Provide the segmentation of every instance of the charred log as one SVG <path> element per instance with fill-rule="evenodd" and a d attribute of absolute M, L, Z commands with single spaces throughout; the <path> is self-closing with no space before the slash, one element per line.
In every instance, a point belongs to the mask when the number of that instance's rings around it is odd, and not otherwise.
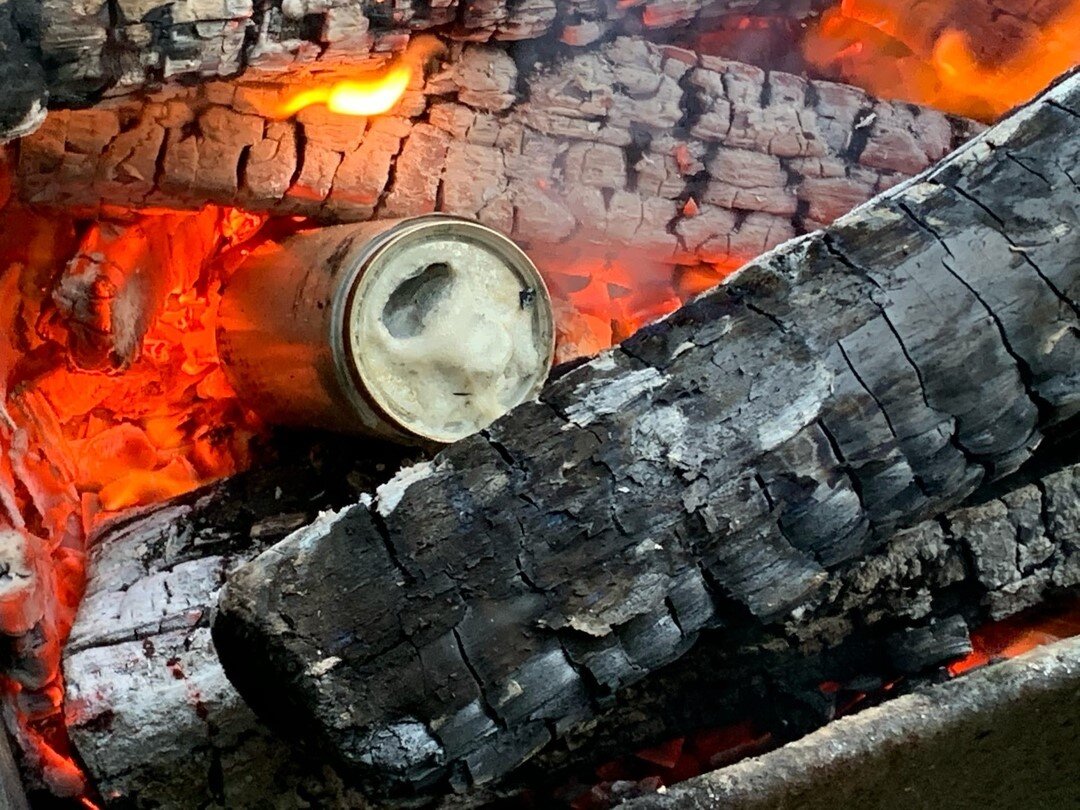
<path fill-rule="evenodd" d="M 391 114 L 366 121 L 311 107 L 284 121 L 272 117 L 286 86 L 212 83 L 142 101 L 51 114 L 40 131 L 20 143 L 19 174 L 23 199 L 36 204 L 91 206 L 103 204 L 196 208 L 210 202 L 337 222 L 414 215 L 437 210 L 473 217 L 530 245 L 573 242 L 621 244 L 659 260 L 688 262 L 731 257 L 746 260 L 796 235 L 819 227 L 886 188 L 926 168 L 971 135 L 975 125 L 934 111 L 872 99 L 857 89 L 779 73 L 622 37 L 595 50 L 521 68 L 502 47 L 471 45 L 452 53 L 447 68 L 409 91 Z"/>
<path fill-rule="evenodd" d="M 315 758 L 304 758 L 265 728 L 226 680 L 210 639 L 209 619 L 227 572 L 328 509 L 339 508 L 388 477 L 401 461 L 400 449 L 353 441 L 312 444 L 307 440 L 278 442 L 280 456 L 274 463 L 104 527 L 90 554 L 91 582 L 65 652 L 66 721 L 72 743 L 99 793 L 144 807 L 194 807 L 215 803 L 227 807 L 260 807 L 298 797 L 325 807 L 358 807 L 363 802 Z"/>
<path fill-rule="evenodd" d="M 15 2 L 4 0 L 0 3 L 0 81 L 5 89 L 4 99 L 0 103 L 0 144 L 28 134 L 37 128 L 45 118 L 48 96 L 44 71 L 31 48 L 25 44 L 15 23 L 13 12 Z"/>
<path fill-rule="evenodd" d="M 435 31 L 445 38 L 469 41 L 520 40 L 549 36 L 569 45 L 586 45 L 609 33 L 686 26 L 699 17 L 753 10 L 803 18 L 825 4 L 819 0 L 725 0 L 708 4 L 701 0 L 640 0 L 621 4 L 552 0 L 460 2 L 456 0 L 428 4 L 359 2 L 336 0 L 196 0 L 190 3 L 173 0 L 90 0 L 73 7 L 64 0 L 6 1 L 0 5 L 0 35 L 7 46 L 0 54 L 0 66 L 24 83 L 30 77 L 16 73 L 24 64 L 32 73 L 42 106 L 46 65 L 49 89 L 57 106 L 86 105 L 105 95 L 122 94 L 177 79 L 233 76 L 246 69 L 273 71 L 309 62 L 324 67 L 342 62 L 354 64 L 403 48 L 414 33 Z M 7 95 L 0 110 L 17 110 L 17 100 Z"/>
<path fill-rule="evenodd" d="M 6 734 L 0 732 L 0 800 L 2 800 L 2 806 L 11 810 L 29 810 L 22 786 L 20 775 L 13 757 Z"/>
<path fill-rule="evenodd" d="M 343 467 L 315 465 L 339 490 L 319 494 L 315 476 L 271 470 L 248 475 L 161 507 L 105 530 L 90 556 L 90 590 L 65 657 L 70 735 L 93 780 L 104 794 L 135 807 L 189 807 L 214 798 L 230 807 L 258 807 L 297 793 L 355 807 L 361 800 L 349 784 L 288 735 L 277 736 L 256 717 L 226 678 L 207 628 L 218 591 L 230 572 L 322 508 L 340 506 L 357 490 L 375 481 L 368 472 L 341 486 Z M 935 673 L 938 666 L 969 650 L 967 629 L 1040 603 L 1077 577 L 1080 566 L 1080 533 L 1075 515 L 1080 501 L 1080 467 L 1069 466 L 1033 479 L 1013 480 L 978 502 L 896 534 L 882 549 L 831 575 L 816 605 L 781 625 L 764 626 L 739 611 L 729 613 L 682 658 L 602 702 L 597 720 L 542 752 L 531 765 L 496 788 L 499 795 L 552 782 L 552 774 L 562 774 L 696 728 L 752 719 L 781 740 L 829 721 L 837 700 L 820 692 L 824 679 L 864 688 L 904 673 Z M 998 574 L 986 575 L 991 558 Z"/>
<path fill-rule="evenodd" d="M 597 713 L 604 698 L 684 654 L 702 629 L 736 606 L 764 626 L 798 617 L 816 605 L 836 574 L 884 546 L 893 532 L 941 512 L 1030 459 L 1049 431 L 1077 414 L 1079 401 L 1077 285 L 1080 197 L 1070 172 L 1080 150 L 1080 79 L 1072 77 L 923 176 L 816 233 L 748 265 L 734 280 L 551 384 L 541 398 L 381 487 L 373 504 L 347 508 L 283 542 L 233 574 L 223 594 L 215 630 L 229 676 L 262 716 L 304 728 L 372 789 L 417 790 L 494 780 Z M 1076 585 L 1076 568 L 1066 565 L 1053 584 Z"/>

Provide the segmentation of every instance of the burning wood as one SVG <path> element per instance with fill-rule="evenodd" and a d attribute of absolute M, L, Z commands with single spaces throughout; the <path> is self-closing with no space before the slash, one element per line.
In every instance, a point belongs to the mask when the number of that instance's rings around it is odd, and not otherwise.
<path fill-rule="evenodd" d="M 600 49 L 528 71 L 528 100 L 516 101 L 519 68 L 504 50 L 471 45 L 451 60 L 447 69 L 414 86 L 388 116 L 362 122 L 312 106 L 292 120 L 271 123 L 260 114 L 281 104 L 281 92 L 265 85 L 208 85 L 138 104 L 56 113 L 38 134 L 20 143 L 19 177 L 25 200 L 44 204 L 200 206 L 208 201 L 340 221 L 416 215 L 436 210 L 474 217 L 527 243 L 562 242 L 578 231 L 590 241 L 644 247 L 664 260 L 707 253 L 748 258 L 804 229 L 813 229 L 905 177 L 926 168 L 973 132 L 969 124 L 934 112 L 874 101 L 859 91 L 623 38 Z"/>
<path fill-rule="evenodd" d="M 456 53 L 446 69 L 417 84 L 388 116 L 364 121 L 310 106 L 288 122 L 264 119 L 259 110 L 275 110 L 283 97 L 265 86 L 209 84 L 145 103 L 54 114 L 40 132 L 20 143 L 19 177 L 25 199 L 44 204 L 201 206 L 209 201 L 333 221 L 420 215 L 435 210 L 477 219 L 525 244 L 558 295 L 559 361 L 593 353 L 669 311 L 754 255 L 832 219 L 941 157 L 972 132 L 972 124 L 936 113 L 872 100 L 859 91 L 622 38 L 593 52 L 529 71 L 529 99 L 517 102 L 518 66 L 503 50 L 472 45 Z"/>
<path fill-rule="evenodd" d="M 796 620 L 822 602 L 830 577 L 880 548 L 894 531 L 943 510 L 1030 460 L 1045 438 L 1077 416 L 1078 307 L 1067 291 L 1076 284 L 1080 204 L 1070 172 L 1080 149 L 1080 78 L 1074 76 L 934 169 L 830 227 L 751 264 L 732 281 L 551 384 L 540 398 L 380 488 L 374 501 L 327 515 L 231 575 L 220 602 L 214 641 L 233 682 L 266 719 L 304 729 L 371 789 L 412 792 L 491 782 L 595 715 L 605 698 L 682 655 L 726 604 L 764 625 Z M 1074 588 L 1080 577 L 1073 555 L 1045 583 Z M 290 674 L 270 688 L 267 670 Z M 364 602 L 340 598 L 342 593 L 365 593 Z"/>
<path fill-rule="evenodd" d="M 550 35 L 572 45 L 585 46 L 609 33 L 685 25 L 698 16 L 740 12 L 750 7 L 801 17 L 826 3 L 822 0 L 644 0 L 597 4 L 542 0 L 517 3 L 495 0 L 476 4 L 451 0 L 421 6 L 405 4 L 359 6 L 334 0 L 193 0 L 189 2 L 118 0 L 107 14 L 105 0 L 87 0 L 74 9 L 64 2 L 45 0 L 33 15 L 8 0 L 0 4 L 0 35 L 7 51 L 0 63 L 12 74 L 16 98 L 5 96 L 3 109 L 21 109 L 24 92 L 43 109 L 46 95 L 42 65 L 49 65 L 49 92 L 65 105 L 82 104 L 100 97 L 128 93 L 172 79 L 236 75 L 244 68 L 272 72 L 307 64 L 317 71 L 342 62 L 353 64 L 369 55 L 375 63 L 387 52 L 405 50 L 413 34 L 437 31 L 440 37 L 462 41 L 523 40 Z"/>
<path fill-rule="evenodd" d="M 874 100 L 859 90 L 644 41 L 639 32 L 746 7 L 742 0 L 567 5 L 545 0 L 375 11 L 334 2 L 117 3 L 45 4 L 34 21 L 0 0 L 0 71 L 25 58 L 25 69 L 0 107 L 0 133 L 22 133 L 40 123 L 44 89 L 37 53 L 60 105 L 125 93 L 175 76 L 249 74 L 53 114 L 38 134 L 19 143 L 19 192 L 25 201 L 103 215 L 91 228 L 12 207 L 26 241 L 6 243 L 0 326 L 18 342 L 0 353 L 8 409 L 0 409 L 1 628 L 11 637 L 9 696 L 21 742 L 56 792 L 77 792 L 80 774 L 46 732 L 62 699 L 57 660 L 84 586 L 85 539 L 120 510 L 168 499 L 247 465 L 258 423 L 228 386 L 213 337 L 220 325 L 236 385 L 245 388 L 235 309 L 218 322 L 219 286 L 241 263 L 269 213 L 262 249 L 277 250 L 302 223 L 377 219 L 443 211 L 477 219 L 522 241 L 536 257 L 554 294 L 561 361 L 595 353 L 685 303 L 748 258 L 817 227 L 935 162 L 978 128 L 931 110 Z M 422 788 L 433 774 L 477 783 L 496 778 L 546 740 L 596 711 L 613 691 L 684 650 L 727 597 L 743 603 L 764 625 L 795 610 L 814 617 L 822 584 L 879 548 L 893 529 L 934 513 L 1029 457 L 1045 431 L 1076 414 L 1074 325 L 1069 273 L 1052 253 L 1073 236 L 1000 199 L 983 162 L 1033 198 L 1067 188 L 1045 154 L 1007 128 L 1013 166 L 983 144 L 852 224 L 778 254 L 774 270 L 747 270 L 740 288 L 712 294 L 665 325 L 556 383 L 538 404 L 447 451 L 438 466 L 416 468 L 380 491 L 378 532 L 362 507 L 304 530 L 316 548 L 333 542 L 337 525 L 374 541 L 393 558 L 361 585 L 388 604 L 401 595 L 382 580 L 395 580 L 410 596 L 403 641 L 366 614 L 381 651 L 404 656 L 393 695 L 343 676 L 338 663 L 382 667 L 353 647 L 330 654 L 288 646 L 321 636 L 309 613 L 279 611 L 301 631 L 253 654 L 301 661 L 300 702 L 345 685 L 337 710 L 366 688 L 373 699 L 342 729 L 319 707 L 312 722 L 355 769 L 389 768 L 375 778 Z M 71 658 L 106 675 L 73 680 L 70 721 L 102 784 L 123 791 L 148 775 L 131 758 L 154 748 L 139 729 L 173 738 L 170 722 L 121 707 L 167 671 L 173 704 L 191 707 L 196 738 L 246 768 L 252 740 L 288 757 L 239 702 L 216 662 L 205 618 L 228 565 L 254 554 L 252 547 L 205 558 L 152 521 L 184 517 L 165 509 L 143 527 L 166 547 L 134 581 L 104 578 L 87 615 L 109 627 L 77 630 Z M 998 614 L 1076 581 L 1070 540 L 1012 544 L 1008 531 L 979 517 L 969 527 L 972 569 Z M 964 82 L 963 109 L 986 117 L 1044 80 L 1033 73 L 1004 87 L 971 47 L 937 26 L 929 51 L 894 24 L 887 33 L 953 82 Z M 521 398 L 515 392 L 484 412 L 435 421 L 414 409 L 397 421 L 409 437 L 460 438 Z M 240 640 L 265 630 L 250 572 L 238 580 L 222 626 Z M 899 645 L 916 664 L 967 638 L 965 622 L 947 615 L 949 633 L 921 626 Z M 1065 154 L 1076 140 L 1060 122 L 1073 98 L 1064 92 L 1014 126 L 1047 125 Z M 541 43 L 516 50 L 463 42 L 531 38 L 546 31 L 575 46 L 606 38 L 598 49 L 553 55 Z M 409 670 L 412 653 L 462 676 L 432 697 Z M 243 529 L 256 545 L 313 518 L 301 507 Z M 536 357 L 518 388 L 530 394 L 546 369 L 550 334 L 534 329 Z M 453 562 L 505 526 L 523 543 L 479 549 L 462 571 Z M 92 739 L 116 719 L 131 744 L 115 756 Z M 1053 20 L 1030 46 L 1072 57 Z M 419 294 L 388 315 L 390 290 L 377 320 L 413 323 Z M 209 743 L 201 727 L 218 704 L 231 734 Z M 519 318 L 534 303 L 516 279 L 507 312 Z M 954 320 L 928 316 L 922 288 L 930 288 Z M 444 48 L 411 33 L 433 27 L 451 44 Z M 816 314 L 811 326 L 786 308 L 795 300 Z M 717 322 L 733 332 L 720 350 L 710 334 Z M 943 360 L 940 343 L 956 339 L 965 349 Z M 737 406 L 727 386 L 742 384 L 754 380 Z M 801 17 L 811 0 L 774 9 Z M 324 609 L 335 622 L 346 606 L 337 598 Z M 948 89 L 926 98 L 957 108 Z M 1031 217 L 1022 243 L 1013 217 Z M 237 675 L 261 701 L 242 662 Z M 142 647 L 115 644 L 134 632 Z"/>

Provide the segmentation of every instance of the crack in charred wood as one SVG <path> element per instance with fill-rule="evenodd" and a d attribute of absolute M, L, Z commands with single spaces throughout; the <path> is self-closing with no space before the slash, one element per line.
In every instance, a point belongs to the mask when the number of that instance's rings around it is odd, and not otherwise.
<path fill-rule="evenodd" d="M 1080 320 L 1080 304 L 1044 273 L 1035 261 L 1029 255 L 1028 248 L 1016 241 L 1010 234 L 1006 223 L 991 209 L 959 185 L 951 185 L 947 187 L 985 212 L 995 222 L 1002 237 L 1007 240 L 1024 261 L 1043 281 L 1057 297 L 1060 301 L 1070 308 L 1076 317 Z"/>
<path fill-rule="evenodd" d="M 1005 150 L 1005 155 L 1007 159 L 1018 166 L 1025 171 L 1041 180 L 1048 189 L 1054 189 L 1054 185 L 1044 174 L 1029 166 L 1021 160 L 1010 150 Z"/>
<path fill-rule="evenodd" d="M 957 259 L 947 241 L 929 222 L 926 218 L 918 216 L 906 202 L 900 202 L 899 207 L 908 217 L 936 240 L 953 262 L 943 258 L 939 264 L 964 287 L 977 300 L 989 319 L 994 325 L 1004 349 L 1014 362 L 1026 395 L 1037 408 L 1041 419 L 1048 422 L 1054 408 L 1037 390 L 1034 373 L 1028 360 L 1015 350 L 1010 340 L 1005 326 L 999 316 L 971 282 L 960 273 L 953 264 Z"/>
<path fill-rule="evenodd" d="M 452 627 L 451 632 L 455 640 L 461 660 L 474 682 L 478 692 L 480 703 L 486 715 L 497 727 L 506 728 L 506 723 L 491 703 L 488 697 L 485 683 L 476 670 L 470 660 L 460 633 L 457 627 Z"/>

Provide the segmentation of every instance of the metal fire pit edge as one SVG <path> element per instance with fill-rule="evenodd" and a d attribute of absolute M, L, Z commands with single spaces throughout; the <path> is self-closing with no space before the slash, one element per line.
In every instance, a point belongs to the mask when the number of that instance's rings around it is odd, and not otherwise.
<path fill-rule="evenodd" d="M 1080 638 L 1076 636 L 847 717 L 769 753 L 691 779 L 656 794 L 622 803 L 628 810 L 668 810 L 672 808 L 789 808 L 793 810 L 833 810 L 838 807 L 896 810 L 919 808 L 1080 808 Z"/>

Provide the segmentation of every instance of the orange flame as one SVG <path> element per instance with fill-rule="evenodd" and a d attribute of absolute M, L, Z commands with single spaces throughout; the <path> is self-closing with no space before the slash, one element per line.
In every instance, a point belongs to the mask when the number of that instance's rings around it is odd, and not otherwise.
<path fill-rule="evenodd" d="M 445 47 L 436 37 L 422 36 L 413 39 L 402 56 L 381 71 L 371 71 L 365 75 L 310 87 L 289 95 L 273 110 L 266 113 L 281 118 L 289 118 L 309 106 L 324 105 L 329 111 L 340 114 L 365 117 L 386 113 L 396 105 L 416 76 L 422 76 L 424 66 L 429 60 L 443 52 Z"/>
<path fill-rule="evenodd" d="M 807 61 L 826 74 L 860 86 L 873 94 L 927 105 L 949 112 L 992 122 L 1012 108 L 1031 99 L 1055 78 L 1080 63 L 1080 0 L 1058 0 L 1031 7 L 1032 19 L 1004 18 L 995 15 L 990 5 L 952 0 L 933 7 L 928 13 L 912 14 L 908 0 L 846 0 L 826 13 L 806 35 L 803 48 Z"/>
<path fill-rule="evenodd" d="M 362 80 L 344 80 L 327 87 L 317 87 L 300 91 L 283 102 L 276 111 L 279 116 L 287 118 L 310 106 L 324 104 L 331 112 L 356 116 L 373 116 L 387 112 L 397 103 L 407 88 L 413 74 L 411 66 L 399 63 L 380 76 Z"/>

